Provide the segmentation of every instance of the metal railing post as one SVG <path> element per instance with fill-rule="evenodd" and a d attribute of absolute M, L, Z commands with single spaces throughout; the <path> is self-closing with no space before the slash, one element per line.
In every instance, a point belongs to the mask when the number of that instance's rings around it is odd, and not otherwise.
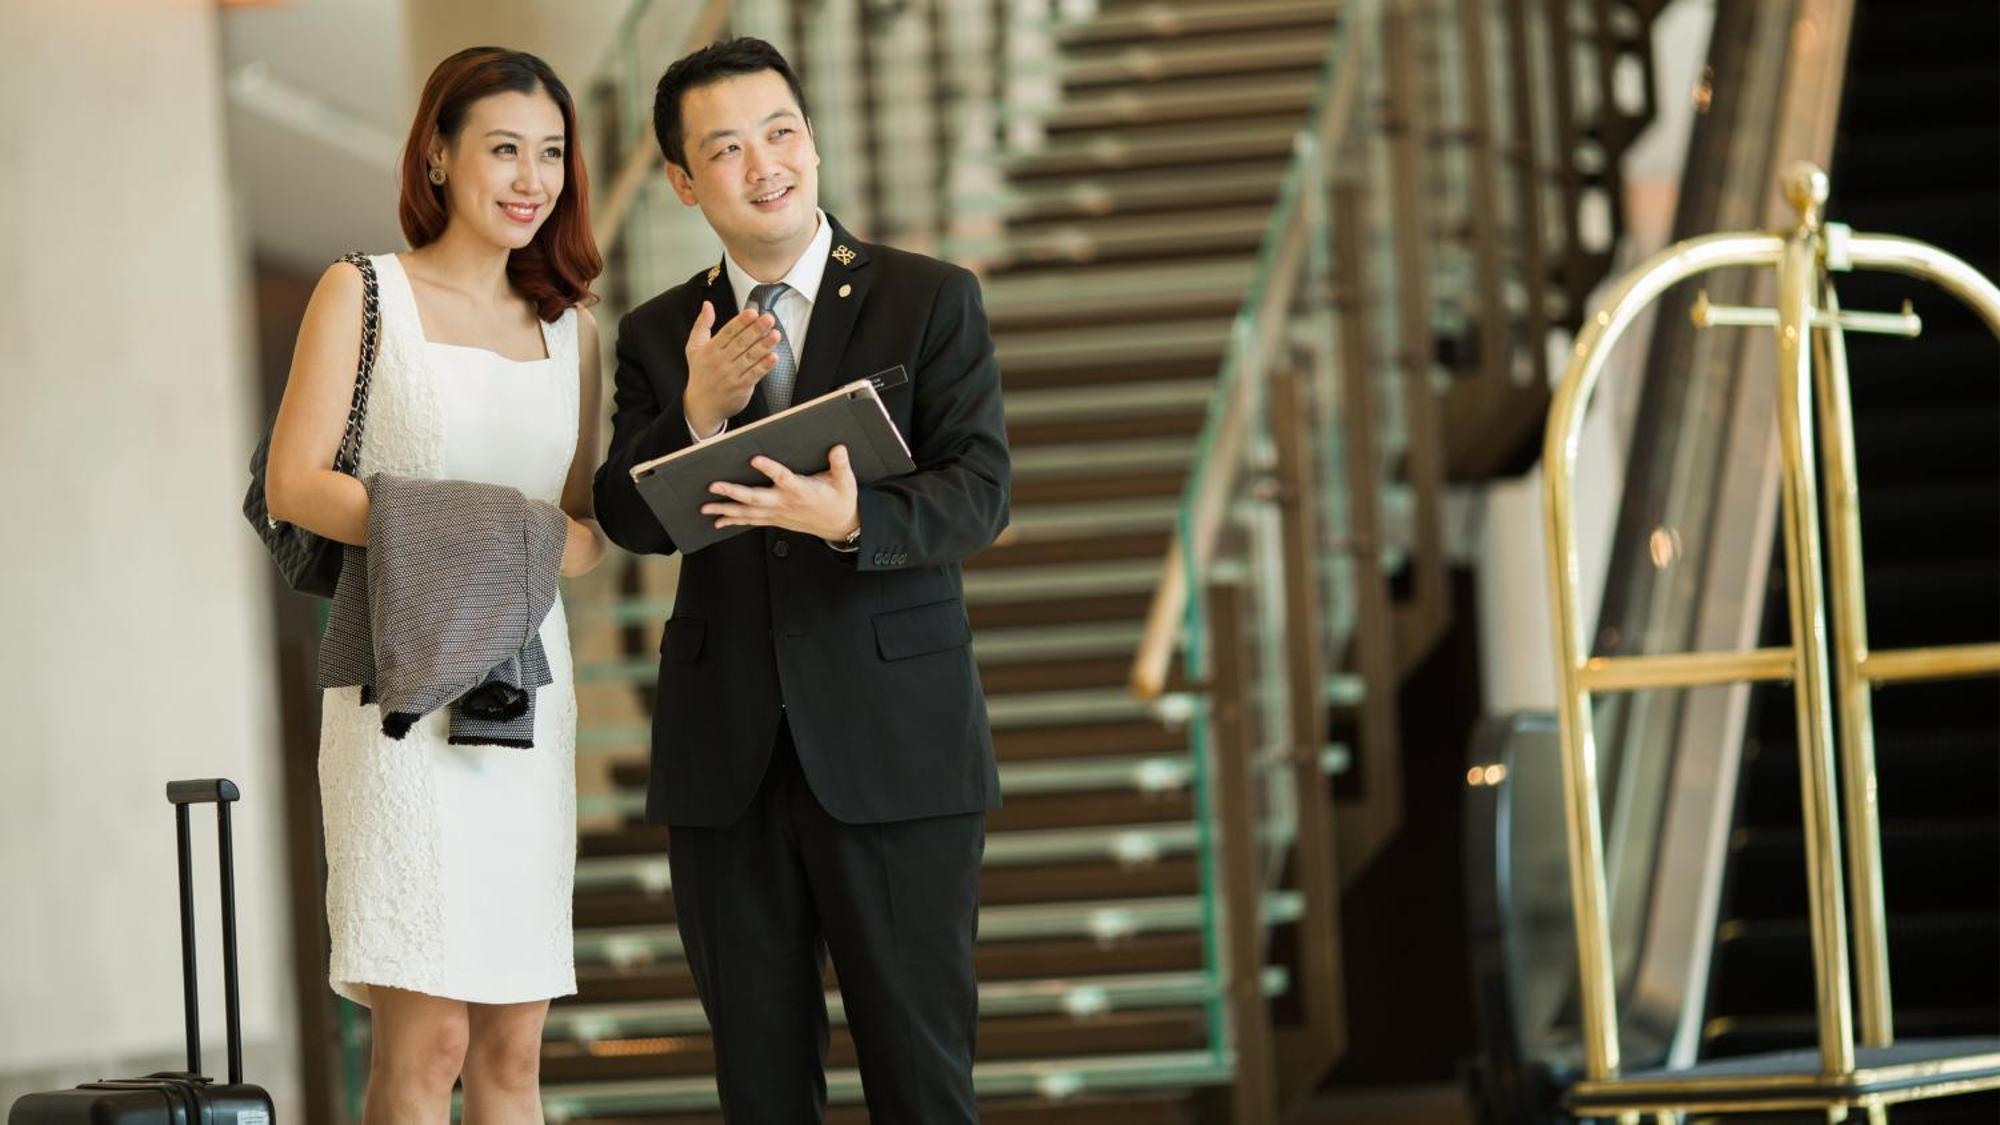
<path fill-rule="evenodd" d="M 1507 73 L 1513 121 L 1513 161 L 1517 190 L 1516 235 L 1526 304 L 1523 320 L 1526 336 L 1525 357 L 1538 385 L 1545 385 L 1548 379 L 1547 349 L 1542 345 L 1550 331 L 1547 292 L 1548 273 L 1543 213 L 1543 167 L 1536 110 L 1535 68 L 1543 63 L 1532 51 L 1530 0 L 1499 0 L 1504 5 Z"/>
<path fill-rule="evenodd" d="M 1388 135 L 1393 233 L 1396 250 L 1397 360 L 1401 369 L 1408 440 L 1405 475 L 1414 494 L 1413 593 L 1407 604 L 1408 624 L 1399 647 L 1407 659 L 1424 652 L 1447 625 L 1451 611 L 1451 594 L 1445 566 L 1441 514 L 1445 455 L 1439 392 L 1433 383 L 1433 338 L 1428 246 L 1430 217 L 1426 146 L 1428 127 L 1418 83 L 1421 72 L 1409 0 L 1397 0 L 1386 9 L 1382 40 L 1387 101 L 1384 128 Z"/>
<path fill-rule="evenodd" d="M 1499 163 L 1490 93 L 1487 0 L 1461 0 L 1457 6 L 1466 85 L 1467 143 L 1471 150 L 1471 232 L 1474 242 L 1479 343 L 1478 376 L 1490 385 L 1503 385 L 1509 381 L 1509 319 L 1503 292 L 1499 197 Z"/>
<path fill-rule="evenodd" d="M 1281 526 L 1281 552 L 1287 625 L 1285 639 L 1291 708 L 1289 738 L 1297 815 L 1292 870 L 1305 902 L 1298 926 L 1298 989 L 1305 1025 L 1280 1045 L 1281 1084 L 1287 1101 L 1313 1088 L 1345 1044 L 1344 987 L 1340 977 L 1339 889 L 1329 785 L 1320 761 L 1328 724 L 1319 627 L 1323 614 L 1317 566 L 1317 478 L 1311 443 L 1313 409 L 1307 389 L 1308 377 L 1295 367 L 1286 367 L 1273 380 L 1269 413 L 1273 423 Z"/>
<path fill-rule="evenodd" d="M 1263 924 L 1253 794 L 1250 674 L 1245 661 L 1245 595 L 1235 584 L 1217 581 L 1207 587 L 1213 720 L 1210 747 L 1213 783 L 1212 815 L 1216 817 L 1221 855 L 1221 898 L 1225 919 L 1225 980 L 1236 1076 L 1231 1088 L 1231 1122 L 1235 1125 L 1270 1125 L 1278 1119 L 1270 1022 L 1262 988 Z"/>
<path fill-rule="evenodd" d="M 1403 800 L 1396 687 L 1400 682 L 1391 594 L 1382 556 L 1380 463 L 1377 447 L 1373 350 L 1365 304 L 1365 210 L 1360 183 L 1345 178 L 1333 188 L 1332 234 L 1335 301 L 1339 322 L 1338 372 L 1346 478 L 1350 501 L 1349 550 L 1352 554 L 1357 613 L 1354 663 L 1366 686 L 1360 709 L 1360 742 L 1356 759 L 1366 797 L 1339 823 L 1343 869 L 1354 872 L 1392 838 L 1400 824 Z"/>

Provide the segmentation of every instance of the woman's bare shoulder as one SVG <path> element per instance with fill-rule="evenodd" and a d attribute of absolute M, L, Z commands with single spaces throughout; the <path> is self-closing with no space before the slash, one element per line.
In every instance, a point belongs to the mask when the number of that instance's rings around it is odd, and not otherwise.
<path fill-rule="evenodd" d="M 350 261 L 340 260 L 332 263 L 325 269 L 316 284 L 308 305 L 307 317 L 339 315 L 351 311 L 357 316 L 364 297 L 365 283 L 361 270 Z"/>
<path fill-rule="evenodd" d="M 365 285 L 362 273 L 354 264 L 343 260 L 328 265 L 316 284 L 301 320 L 293 367 L 295 378 L 302 369 L 312 377 L 353 379 L 355 358 L 361 346 Z"/>

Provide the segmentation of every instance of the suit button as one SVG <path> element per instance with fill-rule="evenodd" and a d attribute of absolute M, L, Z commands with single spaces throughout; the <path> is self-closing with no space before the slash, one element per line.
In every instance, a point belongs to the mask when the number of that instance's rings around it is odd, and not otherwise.
<path fill-rule="evenodd" d="M 772 552 L 776 557 L 783 558 L 787 556 L 789 552 L 789 543 L 783 539 L 779 539 L 772 545 Z"/>

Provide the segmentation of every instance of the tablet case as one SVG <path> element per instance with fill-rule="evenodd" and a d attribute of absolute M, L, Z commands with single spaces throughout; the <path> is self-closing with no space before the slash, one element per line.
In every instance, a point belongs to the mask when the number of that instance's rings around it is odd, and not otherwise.
<path fill-rule="evenodd" d="M 866 484 L 911 472 L 916 468 L 905 442 L 880 399 L 878 391 L 908 381 L 900 365 L 674 453 L 634 466 L 630 473 L 639 492 L 681 552 L 689 554 L 753 528 L 741 526 L 716 529 L 714 517 L 700 513 L 701 506 L 722 499 L 708 490 L 717 481 L 768 488 L 770 479 L 749 464 L 755 456 L 768 456 L 800 475 L 823 473 L 829 466 L 828 455 L 833 446 L 846 444 L 856 481 Z"/>

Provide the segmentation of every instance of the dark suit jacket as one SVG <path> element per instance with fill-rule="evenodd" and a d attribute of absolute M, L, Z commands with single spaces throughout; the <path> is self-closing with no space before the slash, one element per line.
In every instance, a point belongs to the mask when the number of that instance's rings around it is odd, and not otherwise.
<path fill-rule="evenodd" d="M 726 826 L 746 809 L 765 772 L 783 707 L 805 775 L 821 805 L 842 822 L 876 823 L 996 808 L 1000 800 L 991 739 L 962 597 L 961 560 L 990 544 L 1007 522 L 1010 472 L 999 373 L 976 278 L 958 266 L 856 239 L 830 218 L 834 243 L 799 358 L 795 402 L 901 363 L 911 382 L 883 393 L 884 403 L 911 448 L 916 472 L 860 488 L 860 550 L 841 554 L 814 536 L 756 528 L 686 557 L 662 643 L 647 818 L 684 826 Z M 690 445 L 682 403 L 687 377 L 684 347 L 703 300 L 714 303 L 718 325 L 738 312 L 727 277 L 719 265 L 639 306 L 619 323 L 612 445 L 593 483 L 597 515 L 612 542 L 634 552 L 672 553 L 676 546 L 635 490 L 630 466 Z M 767 414 L 760 391 L 731 428 Z"/>

